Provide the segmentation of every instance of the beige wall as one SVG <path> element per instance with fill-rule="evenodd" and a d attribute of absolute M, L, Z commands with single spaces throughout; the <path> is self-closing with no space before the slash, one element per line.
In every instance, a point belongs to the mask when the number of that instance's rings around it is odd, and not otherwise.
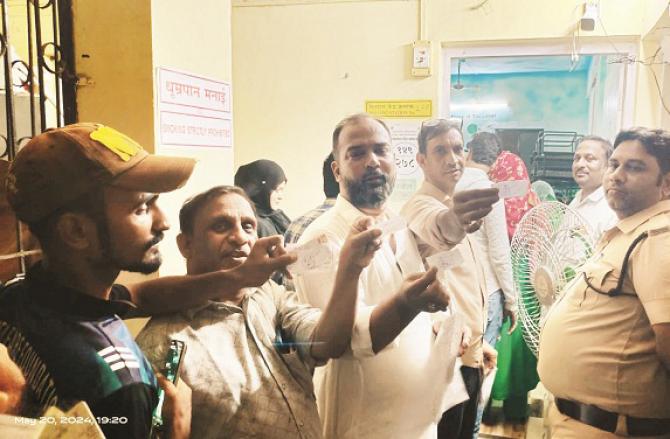
<path fill-rule="evenodd" d="M 199 0 L 196 7 L 193 3 L 180 0 L 152 0 L 153 51 L 153 68 L 164 67 L 218 80 L 230 82 L 232 77 L 231 32 L 231 8 L 229 0 Z M 193 175 L 185 187 L 172 193 L 162 195 L 160 203 L 171 219 L 172 226 L 161 245 L 164 258 L 160 271 L 161 275 L 179 274 L 185 272 L 185 265 L 176 245 L 175 239 L 179 227 L 178 220 L 178 212 L 184 200 L 188 197 L 216 185 L 232 183 L 233 161 L 233 148 L 173 147 L 157 145 L 159 154 L 195 157 L 199 161 Z M 158 120 L 154 123 L 158 129 Z"/>
<path fill-rule="evenodd" d="M 217 184 L 232 182 L 232 149 L 183 147 L 169 148 L 159 144 L 156 98 L 155 93 L 156 67 L 165 67 L 223 81 L 230 81 L 232 76 L 230 0 L 199 0 L 197 8 L 191 3 L 177 0 L 73 0 L 75 53 L 78 75 L 89 77 L 92 84 L 78 88 L 78 100 L 79 120 L 98 121 L 110 125 L 138 140 L 149 150 L 158 154 L 194 157 L 199 161 L 193 176 L 185 188 L 162 196 L 159 203 L 168 216 L 172 226 L 161 245 L 164 261 L 160 271 L 161 275 L 177 274 L 185 271 L 183 260 L 175 244 L 175 238 L 178 227 L 178 209 L 186 197 Z M 123 273 L 120 282 L 140 281 L 142 276 Z M 131 331 L 136 332 L 145 321 L 130 322 Z"/>
<path fill-rule="evenodd" d="M 436 78 L 415 80 L 408 77 L 410 59 L 409 44 L 417 38 L 417 2 L 362 2 L 261 8 L 233 8 L 233 59 L 236 166 L 261 157 L 277 161 L 284 169 L 289 179 L 285 194 L 285 210 L 293 218 L 323 200 L 321 164 L 330 149 L 330 136 L 335 123 L 347 114 L 363 111 L 364 99 L 435 97 Z"/>
<path fill-rule="evenodd" d="M 488 46 L 502 42 L 520 42 L 538 44 L 557 41 L 569 46 L 581 9 L 582 0 L 504 0 L 487 2 L 482 8 L 470 10 L 479 2 L 424 0 L 422 15 L 419 1 L 282 1 L 278 7 L 266 1 L 241 0 L 233 2 L 233 67 L 235 106 L 236 166 L 261 157 L 275 160 L 283 166 L 289 179 L 284 209 L 293 218 L 322 200 L 320 164 L 330 146 L 330 134 L 335 123 L 345 115 L 362 110 L 365 99 L 432 99 L 437 109 L 441 88 L 441 75 L 438 48 L 466 44 Z M 608 35 L 638 42 L 643 28 L 649 28 L 663 9 L 662 1 L 601 0 L 602 19 Z M 420 37 L 421 27 L 435 48 L 435 74 L 430 79 L 409 78 L 410 44 Z M 642 92 L 636 98 L 635 123 L 652 125 L 658 122 L 657 95 L 652 92 L 649 75 L 638 66 L 637 82 Z M 595 42 L 610 43 L 598 23 L 595 32 L 582 33 L 582 38 Z M 423 27 L 419 25 L 419 15 L 424 16 Z"/>

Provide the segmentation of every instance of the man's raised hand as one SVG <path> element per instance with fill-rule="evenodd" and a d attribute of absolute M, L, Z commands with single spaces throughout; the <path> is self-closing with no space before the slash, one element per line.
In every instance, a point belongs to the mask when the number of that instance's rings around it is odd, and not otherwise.
<path fill-rule="evenodd" d="M 374 221 L 369 217 L 361 217 L 355 221 L 349 234 L 340 252 L 339 260 L 340 266 L 356 270 L 361 270 L 369 265 L 375 253 L 381 246 L 381 230 L 374 228 L 370 228 Z"/>
<path fill-rule="evenodd" d="M 403 283 L 401 289 L 404 305 L 414 311 L 420 311 L 433 312 L 446 310 L 450 301 L 450 297 L 446 290 L 437 278 L 437 269 L 434 267 L 426 272 L 413 274 L 407 277 Z"/>
<path fill-rule="evenodd" d="M 462 191 L 455 193 L 452 199 L 453 205 L 452 209 L 466 233 L 471 233 L 477 230 L 481 225 L 481 220 L 492 211 L 493 206 L 499 199 L 497 188 L 489 188 L 485 189 L 475 189 Z"/>
<path fill-rule="evenodd" d="M 285 270 L 286 266 L 297 261 L 297 256 L 292 254 L 287 253 L 283 246 L 283 238 L 280 234 L 273 236 L 260 238 L 256 241 L 244 263 L 236 267 L 248 287 L 255 287 L 263 285 L 276 270 Z"/>

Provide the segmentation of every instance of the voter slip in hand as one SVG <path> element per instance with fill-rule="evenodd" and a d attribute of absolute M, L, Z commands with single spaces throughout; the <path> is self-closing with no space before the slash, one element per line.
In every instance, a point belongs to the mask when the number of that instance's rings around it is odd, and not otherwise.
<path fill-rule="evenodd" d="M 321 235 L 301 245 L 288 245 L 286 250 L 297 255 L 297 261 L 287 266 L 287 268 L 292 275 L 297 275 L 317 271 L 328 271 L 332 270 L 335 264 L 335 257 L 325 235 Z"/>
<path fill-rule="evenodd" d="M 499 193 L 499 197 L 502 199 L 522 197 L 525 196 L 529 189 L 529 182 L 526 180 L 512 180 L 510 181 L 506 181 L 495 183 L 494 187 L 498 188 Z"/>
<path fill-rule="evenodd" d="M 463 263 L 463 258 L 458 248 L 454 248 L 454 249 L 437 253 L 425 259 L 427 263 L 430 267 L 435 267 L 439 270 L 445 270 Z"/>
<path fill-rule="evenodd" d="M 373 225 L 372 227 L 380 229 L 383 232 L 379 239 L 382 239 L 394 233 L 402 230 L 408 227 L 405 221 L 402 217 L 394 217 L 390 219 Z"/>

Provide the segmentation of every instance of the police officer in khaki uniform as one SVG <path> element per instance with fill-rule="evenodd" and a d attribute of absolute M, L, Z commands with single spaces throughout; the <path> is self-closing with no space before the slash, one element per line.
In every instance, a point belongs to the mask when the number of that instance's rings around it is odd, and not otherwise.
<path fill-rule="evenodd" d="M 620 221 L 601 237 L 592 256 L 565 289 L 565 293 L 548 315 L 540 340 L 538 371 L 542 382 L 555 397 L 555 405 L 551 410 L 552 438 L 614 438 L 623 437 L 670 438 L 670 132 L 640 128 L 619 132 L 603 181 L 608 203 Z"/>

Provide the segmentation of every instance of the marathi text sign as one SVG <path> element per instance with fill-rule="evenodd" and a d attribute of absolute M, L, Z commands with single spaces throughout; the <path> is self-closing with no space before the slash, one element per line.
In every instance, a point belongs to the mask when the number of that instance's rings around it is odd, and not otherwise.
<path fill-rule="evenodd" d="M 202 77 L 188 73 L 183 73 L 159 67 L 158 72 L 159 98 L 158 106 L 160 122 L 159 131 L 161 145 L 170 145 L 224 147 L 232 147 L 232 121 L 231 88 L 229 83 Z"/>
<path fill-rule="evenodd" d="M 381 118 L 428 118 L 432 117 L 432 100 L 390 100 L 386 101 L 365 101 L 365 111 L 373 116 Z"/>

